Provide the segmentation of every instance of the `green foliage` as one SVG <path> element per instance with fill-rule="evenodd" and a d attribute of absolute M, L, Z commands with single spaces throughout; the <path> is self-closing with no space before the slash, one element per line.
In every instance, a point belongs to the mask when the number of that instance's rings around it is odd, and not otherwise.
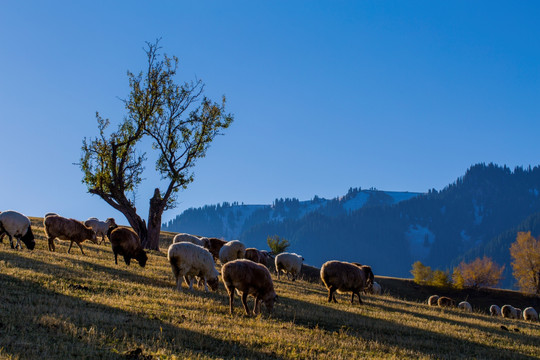
<path fill-rule="evenodd" d="M 277 234 L 273 236 L 268 236 L 267 239 L 267 243 L 271 251 L 274 255 L 276 255 L 285 251 L 290 245 L 290 244 L 288 240 L 284 238 L 280 238 Z"/>
<path fill-rule="evenodd" d="M 134 73 L 128 72 L 130 92 L 127 98 L 122 100 L 127 113 L 115 131 L 108 131 L 110 121 L 96 113 L 98 124 L 99 136 L 93 139 L 83 138 L 82 154 L 79 165 L 84 175 L 82 182 L 86 184 L 89 192 L 99 196 L 114 208 L 123 213 L 145 243 L 146 224 L 137 214 L 135 206 L 135 195 L 142 178 L 146 156 L 142 148 L 144 138 L 150 140 L 153 149 L 157 154 L 155 169 L 160 175 L 166 186 L 162 189 L 156 189 L 150 205 L 148 228 L 160 226 L 161 213 L 165 210 L 175 206 L 178 191 L 187 187 L 194 179 L 193 168 L 197 159 L 204 157 L 213 139 L 232 123 L 233 115 L 225 113 L 225 96 L 218 102 L 213 102 L 204 95 L 204 85 L 201 80 L 179 83 L 175 79 L 178 67 L 178 58 L 160 54 L 159 40 L 153 44 L 147 43 L 146 53 L 148 65 L 145 72 Z M 157 242 L 158 231 L 152 231 L 154 237 L 153 242 Z"/>
<path fill-rule="evenodd" d="M 434 275 L 432 270 L 431 267 L 423 265 L 420 261 L 416 261 L 412 266 L 411 275 L 412 273 L 413 277 L 415 283 L 424 285 L 431 284 Z"/>

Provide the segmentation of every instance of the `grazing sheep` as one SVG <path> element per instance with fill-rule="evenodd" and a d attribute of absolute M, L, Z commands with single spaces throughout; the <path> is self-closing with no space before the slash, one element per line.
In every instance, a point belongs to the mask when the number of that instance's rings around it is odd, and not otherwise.
<path fill-rule="evenodd" d="M 70 240 L 70 245 L 68 251 L 69 254 L 74 242 L 78 245 L 83 255 L 85 256 L 81 243 L 88 239 L 97 245 L 97 240 L 95 232 L 91 228 L 86 226 L 78 220 L 65 218 L 57 215 L 46 216 L 43 222 L 45 227 L 45 234 L 48 239 L 49 251 L 55 251 L 54 239 L 56 238 L 60 240 Z"/>
<path fill-rule="evenodd" d="M 245 258 L 254 262 L 259 263 L 264 265 L 268 268 L 270 266 L 271 262 L 273 259 L 270 253 L 264 250 L 259 250 L 255 248 L 248 248 L 245 252 Z"/>
<path fill-rule="evenodd" d="M 177 291 L 181 291 L 182 278 L 184 278 L 191 291 L 193 288 L 193 277 L 196 276 L 204 280 L 205 291 L 208 291 L 207 282 L 213 291 L 217 290 L 219 281 L 218 278 L 219 273 L 215 268 L 214 260 L 209 251 L 201 246 L 188 242 L 172 243 L 168 249 L 168 259 L 171 265 L 172 270 L 176 280 Z"/>
<path fill-rule="evenodd" d="M 373 282 L 372 289 L 371 288 L 371 293 L 375 295 L 380 295 L 382 292 L 382 288 L 380 284 L 376 282 Z"/>
<path fill-rule="evenodd" d="M 107 235 L 111 243 L 116 265 L 118 265 L 117 258 L 118 255 L 122 255 L 127 266 L 129 266 L 132 258 L 138 261 L 140 266 L 144 267 L 148 258 L 146 253 L 143 249 L 138 235 L 132 230 L 128 228 L 118 227 L 116 228 L 109 228 Z"/>
<path fill-rule="evenodd" d="M 198 236 L 184 233 L 178 233 L 173 239 L 173 243 L 186 242 L 192 243 L 196 245 L 202 246 L 204 247 L 205 242 L 199 237 Z"/>
<path fill-rule="evenodd" d="M 101 242 L 102 244 L 105 240 L 105 236 L 107 235 L 109 228 L 115 228 L 119 226 L 115 223 L 115 218 L 109 218 L 105 221 L 101 221 L 96 218 L 89 218 L 84 222 L 85 226 L 90 227 L 91 227 L 96 234 L 96 236 L 100 236 L 101 234 Z"/>
<path fill-rule="evenodd" d="M 489 309 L 490 315 L 493 316 L 501 316 L 501 308 L 497 305 L 491 305 Z"/>
<path fill-rule="evenodd" d="M 228 243 L 227 242 L 223 240 L 216 238 L 204 238 L 200 239 L 204 242 L 204 246 L 213 256 L 216 261 L 219 260 L 219 253 L 224 244 Z"/>
<path fill-rule="evenodd" d="M 470 303 L 466 301 L 463 301 L 458 304 L 458 308 L 459 308 L 467 312 L 472 312 L 472 307 Z"/>
<path fill-rule="evenodd" d="M 438 298 L 437 303 L 439 307 L 444 307 L 455 306 L 455 300 L 452 299 L 448 297 L 444 297 L 444 296 Z"/>
<path fill-rule="evenodd" d="M 370 288 L 373 283 L 373 273 L 370 266 L 358 266 L 352 263 L 337 261 L 329 261 L 324 263 L 320 271 L 321 280 L 329 291 L 328 298 L 328 302 L 333 302 L 337 303 L 335 296 L 335 290 L 339 293 L 348 292 L 352 292 L 351 305 L 354 301 L 354 295 L 356 294 L 361 305 L 363 303 L 360 297 L 360 292 L 366 288 Z"/>
<path fill-rule="evenodd" d="M 248 295 L 254 296 L 255 300 L 253 310 L 253 314 L 257 314 L 260 310 L 260 303 L 263 302 L 269 312 L 272 312 L 274 304 L 278 297 L 275 292 L 271 276 L 269 271 L 265 266 L 246 259 L 241 259 L 228 262 L 222 268 L 222 280 L 229 294 L 230 308 L 230 314 L 233 315 L 234 294 L 236 289 L 241 295 L 242 303 L 246 313 L 249 317 L 251 314 L 247 304 L 247 299 Z"/>
<path fill-rule="evenodd" d="M 510 305 L 504 305 L 501 309 L 501 311 L 502 317 L 507 318 L 519 319 L 518 318 L 518 316 L 517 309 Z"/>
<path fill-rule="evenodd" d="M 226 264 L 227 262 L 239 259 L 244 259 L 245 255 L 246 248 L 244 244 L 237 240 L 233 240 L 228 242 L 222 246 L 219 252 L 219 259 L 222 264 Z"/>
<path fill-rule="evenodd" d="M 21 240 L 29 250 L 33 250 L 35 246 L 35 241 L 31 226 L 31 222 L 29 218 L 19 212 L 8 210 L 0 213 L 0 243 L 5 235 L 8 235 L 12 250 L 14 248 L 22 249 Z M 13 243 L 13 236 L 17 240 L 15 247 Z"/>
<path fill-rule="evenodd" d="M 539 319 L 538 314 L 534 308 L 532 307 L 528 307 L 523 310 L 523 316 L 524 320 L 533 321 L 538 321 Z"/>
<path fill-rule="evenodd" d="M 289 274 L 292 275 L 292 281 L 295 281 L 296 277 L 300 273 L 302 265 L 304 258 L 296 253 L 291 253 L 286 252 L 278 254 L 275 258 L 275 263 L 276 271 L 278 279 L 280 278 L 280 273 L 282 269 L 287 275 L 287 278 L 289 278 Z"/>
<path fill-rule="evenodd" d="M 436 306 L 438 305 L 438 301 L 439 297 L 438 295 L 433 295 L 428 298 L 428 305 L 431 306 Z"/>

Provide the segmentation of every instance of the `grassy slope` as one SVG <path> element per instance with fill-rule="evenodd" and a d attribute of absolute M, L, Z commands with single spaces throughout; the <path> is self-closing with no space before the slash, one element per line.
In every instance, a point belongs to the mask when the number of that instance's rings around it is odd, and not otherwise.
<path fill-rule="evenodd" d="M 237 296 L 235 316 L 228 315 L 228 300 L 223 287 L 216 293 L 207 294 L 201 291 L 177 293 L 174 289 L 173 278 L 164 253 L 151 252 L 146 269 L 137 266 L 115 265 L 110 247 L 83 243 L 87 256 L 82 256 L 76 247 L 67 255 L 67 243 L 62 243 L 55 253 L 48 252 L 40 221 L 37 217 L 34 222 L 37 245 L 33 252 L 12 250 L 7 243 L 0 244 L 0 358 L 156 358 L 160 357 L 197 358 L 318 358 L 464 358 L 510 358 L 523 359 L 540 357 L 539 337 L 540 329 L 538 324 L 490 318 L 481 313 L 466 314 L 454 309 L 429 308 L 426 304 L 390 296 L 364 296 L 365 305 L 349 305 L 349 296 L 339 296 L 339 304 L 326 304 L 326 290 L 321 285 L 303 281 L 292 282 L 275 280 L 276 291 L 283 301 L 276 306 L 274 315 L 251 318 L 242 315 L 240 302 Z M 518 327 L 520 332 L 505 332 L 499 326 L 504 324 L 511 329 Z M 165 233 L 163 240 L 163 249 L 172 236 Z"/>

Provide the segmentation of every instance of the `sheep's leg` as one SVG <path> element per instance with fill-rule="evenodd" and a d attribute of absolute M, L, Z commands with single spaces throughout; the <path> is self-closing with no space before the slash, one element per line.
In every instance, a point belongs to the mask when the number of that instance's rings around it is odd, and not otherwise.
<path fill-rule="evenodd" d="M 261 300 L 258 296 L 254 298 L 256 299 L 255 300 L 254 304 L 253 313 L 254 315 L 260 313 L 260 308 Z"/>
<path fill-rule="evenodd" d="M 78 245 L 80 249 L 82 254 L 85 255 L 85 254 L 82 247 L 80 243 L 77 243 L 77 245 Z"/>
<path fill-rule="evenodd" d="M 73 241 L 71 241 L 68 251 L 68 255 L 69 254 L 73 244 Z"/>
<path fill-rule="evenodd" d="M 50 251 L 54 252 L 55 250 L 54 237 L 50 237 L 52 238 L 48 238 L 49 250 Z"/>
<path fill-rule="evenodd" d="M 209 291 L 208 288 L 206 280 L 203 278 L 203 282 L 205 290 L 205 292 L 208 292 Z"/>
<path fill-rule="evenodd" d="M 182 283 L 184 280 L 184 278 L 177 273 L 176 275 L 175 273 L 176 279 L 176 283 L 177 291 L 181 292 L 182 288 Z"/>
<path fill-rule="evenodd" d="M 233 315 L 233 311 L 234 297 L 235 288 L 231 286 L 227 289 L 229 293 L 230 309 L 230 314 Z"/>
<path fill-rule="evenodd" d="M 328 302 L 330 302 L 334 301 L 336 304 L 337 302 L 335 298 L 334 292 L 336 291 L 336 288 L 333 286 L 332 285 L 329 289 Z"/>
<path fill-rule="evenodd" d="M 363 303 L 360 297 L 360 291 L 357 291 L 356 293 L 358 297 L 359 303 L 361 306 Z"/>
<path fill-rule="evenodd" d="M 190 291 L 193 291 L 193 278 L 192 276 L 189 280 L 189 287 Z"/>
<path fill-rule="evenodd" d="M 292 281 L 295 281 L 296 279 L 296 273 L 292 273 Z"/>
<path fill-rule="evenodd" d="M 250 311 L 247 304 L 248 291 L 244 291 L 242 294 L 242 303 L 246 312 L 247 315 L 250 316 Z"/>
<path fill-rule="evenodd" d="M 8 234 L 10 242 L 10 245 L 13 250 L 15 248 L 13 243 L 13 239 L 11 235 Z"/>
<path fill-rule="evenodd" d="M 188 276 L 184 276 L 183 278 L 187 286 L 191 285 L 190 284 L 190 280 Z"/>
<path fill-rule="evenodd" d="M 118 254 L 116 251 L 114 252 L 115 264 L 118 265 L 117 256 L 118 258 Z"/>

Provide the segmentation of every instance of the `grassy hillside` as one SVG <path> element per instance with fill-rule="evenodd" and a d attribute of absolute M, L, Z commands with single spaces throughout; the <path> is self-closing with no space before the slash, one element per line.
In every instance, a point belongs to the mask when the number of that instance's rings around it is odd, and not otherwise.
<path fill-rule="evenodd" d="M 222 284 L 217 293 L 206 293 L 198 290 L 179 293 L 174 290 L 173 277 L 164 253 L 150 252 L 147 267 L 115 265 L 110 247 L 83 243 L 87 256 L 82 256 L 77 248 L 72 249 L 72 254 L 67 254 L 67 242 L 57 246 L 56 253 L 49 253 L 42 231 L 41 218 L 34 221 L 37 244 L 34 252 L 12 250 L 6 242 L 0 246 L 0 358 L 26 359 L 61 358 L 143 359 L 164 358 L 200 358 L 298 359 L 405 358 L 435 358 L 530 359 L 540 357 L 539 324 L 491 318 L 481 313 L 466 314 L 454 309 L 430 308 L 423 303 L 389 295 L 364 297 L 364 306 L 348 304 L 349 296 L 339 295 L 338 304 L 327 304 L 325 288 L 318 284 L 305 281 L 289 282 L 285 280 L 275 281 L 276 290 L 281 299 L 272 316 L 247 317 L 242 314 L 240 300 L 236 297 L 235 316 L 228 315 L 228 299 Z M 170 242 L 171 234 L 164 234 L 162 249 Z M 519 332 L 501 330 L 501 324 L 511 329 L 518 328 Z"/>

